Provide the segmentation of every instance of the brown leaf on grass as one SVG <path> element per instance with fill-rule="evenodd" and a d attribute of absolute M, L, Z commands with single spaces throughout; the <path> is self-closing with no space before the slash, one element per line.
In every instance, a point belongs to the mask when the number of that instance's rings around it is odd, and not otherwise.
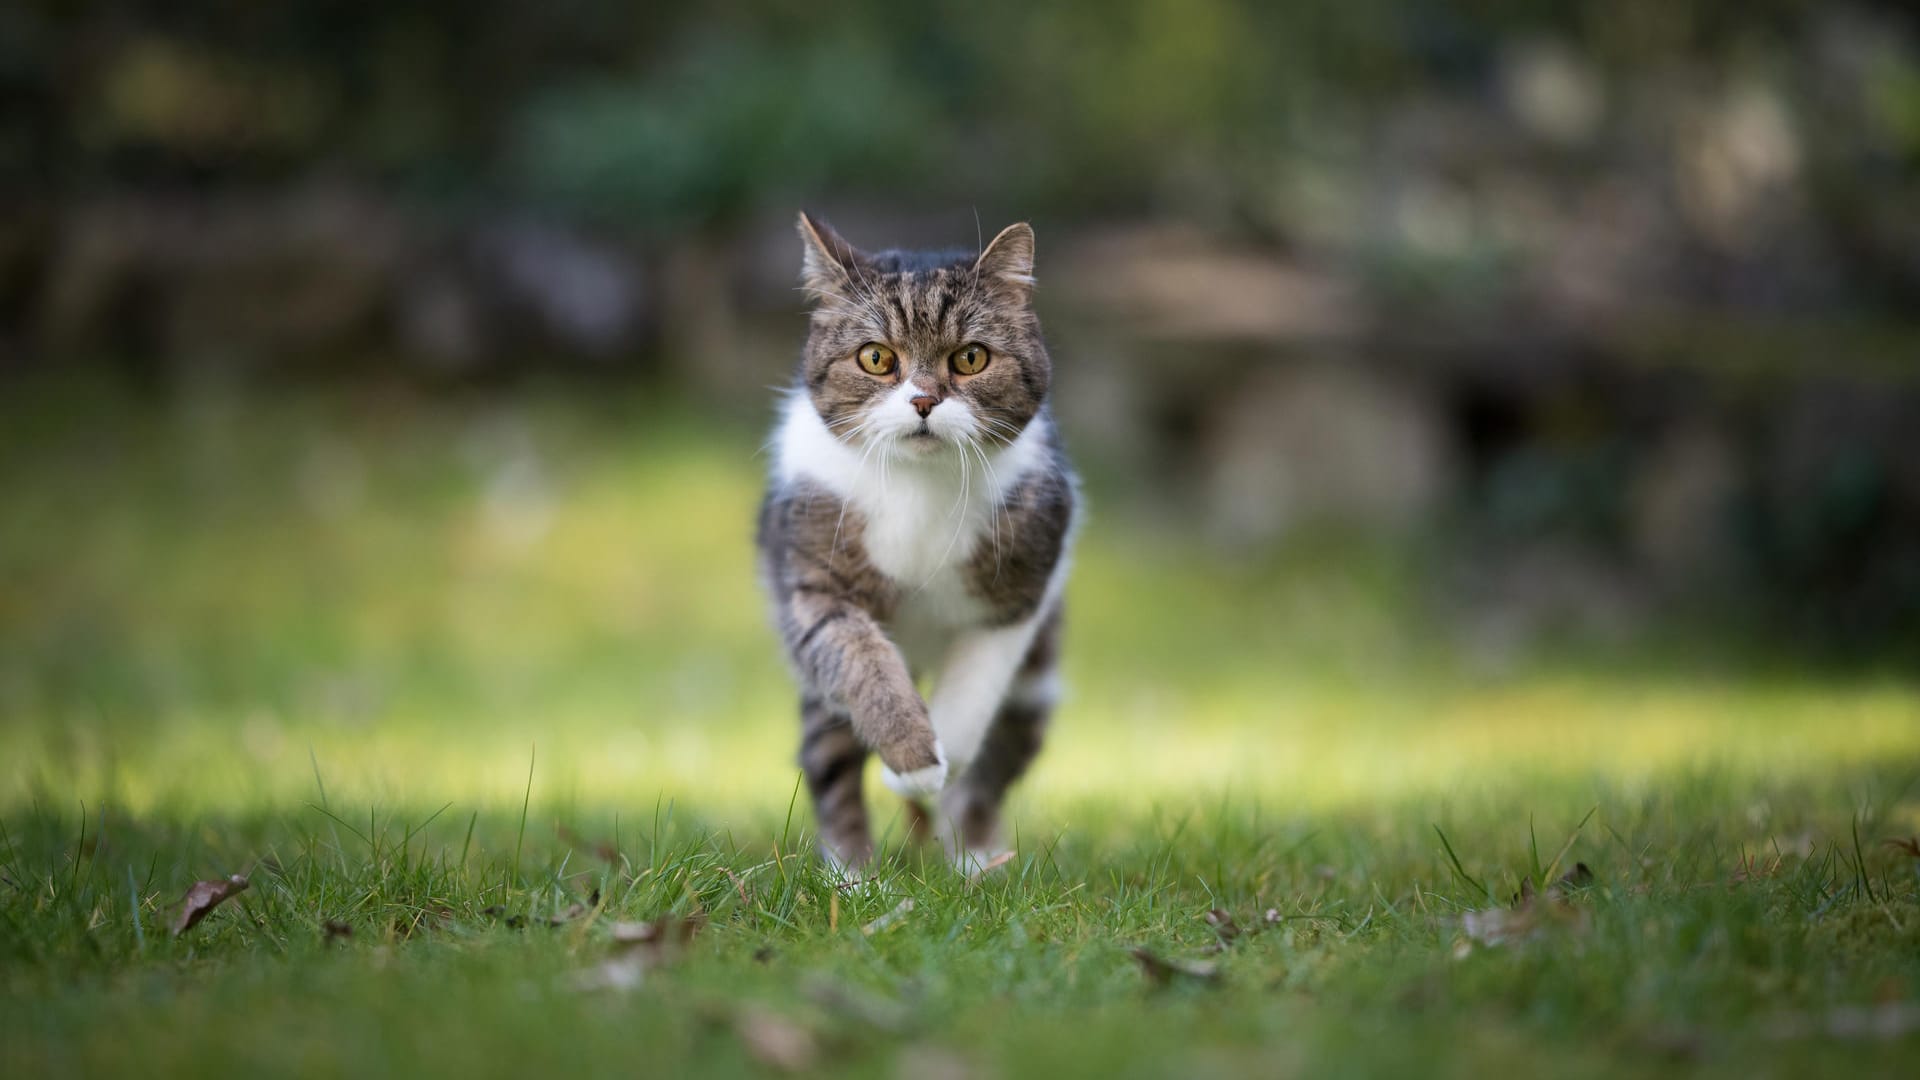
<path fill-rule="evenodd" d="M 1591 885 L 1595 879 L 1591 869 L 1582 862 L 1550 884 L 1543 897 L 1535 891 L 1530 879 L 1524 881 L 1512 907 L 1465 912 L 1462 916 L 1462 928 L 1468 940 L 1455 950 L 1456 957 L 1464 957 L 1471 952 L 1470 943 L 1496 946 L 1527 939 L 1550 927 L 1558 926 L 1576 930 L 1584 929 L 1589 921 L 1589 913 L 1566 902 L 1566 895 L 1570 890 Z"/>
<path fill-rule="evenodd" d="M 669 914 L 650 921 L 620 921 L 610 924 L 612 938 L 617 945 L 630 946 L 636 945 L 679 946 L 686 944 L 705 927 L 707 920 L 704 914 L 697 912 L 684 917 Z"/>
<path fill-rule="evenodd" d="M 575 921 L 587 913 L 590 908 L 576 901 L 561 912 L 543 918 L 545 924 L 551 926 L 560 926 Z"/>
<path fill-rule="evenodd" d="M 610 990 L 624 992 L 637 988 L 653 965 L 645 954 L 637 950 L 628 950 L 617 954 L 589 968 L 574 973 L 570 981 L 572 988 L 583 991 Z"/>
<path fill-rule="evenodd" d="M 788 1018 L 760 1007 L 750 1007 L 740 1011 L 735 1018 L 734 1030 L 749 1054 L 763 1065 L 784 1071 L 798 1072 L 810 1069 L 819 1058 L 819 1043 L 812 1031 Z"/>
<path fill-rule="evenodd" d="M 657 921 L 634 922 L 628 921 L 619 921 L 611 924 L 610 929 L 614 943 L 622 945 L 636 945 L 654 943 L 663 940 L 661 928 Z"/>
<path fill-rule="evenodd" d="M 862 927 L 862 935 L 871 936 L 889 929 L 903 921 L 915 909 L 915 900 L 910 897 L 901 901 L 889 912 L 880 916 Z"/>
<path fill-rule="evenodd" d="M 1571 889 L 1591 887 L 1595 880 L 1595 876 L 1590 868 L 1583 862 L 1577 862 L 1573 868 L 1558 878 L 1549 890 L 1550 897 L 1557 891 L 1562 894 Z"/>
<path fill-rule="evenodd" d="M 627 991 L 639 986 L 648 972 L 678 959 L 683 949 L 705 925 L 705 916 L 697 913 L 686 917 L 665 915 L 655 920 L 643 922 L 622 921 L 611 924 L 612 954 L 599 964 L 575 974 L 572 981 L 575 988 L 583 990 L 605 989 Z"/>
<path fill-rule="evenodd" d="M 1549 885 L 1545 893 L 1549 900 L 1560 900 L 1571 890 L 1591 886 L 1595 879 L 1591 870 L 1584 862 L 1580 862 Z M 1539 897 L 1530 877 L 1522 880 L 1520 892 L 1514 897 L 1514 907 L 1523 908 L 1533 903 Z"/>
<path fill-rule="evenodd" d="M 1223 909 L 1216 908 L 1205 913 L 1203 918 L 1214 931 L 1223 945 L 1230 945 L 1243 933 L 1230 913 Z"/>
<path fill-rule="evenodd" d="M 178 936 L 196 925 L 221 903 L 249 887 L 248 879 L 240 875 L 232 875 L 224 880 L 206 880 L 195 883 L 185 895 L 181 909 L 172 926 L 172 935 Z"/>
<path fill-rule="evenodd" d="M 1216 983 L 1220 978 L 1219 964 L 1213 963 L 1163 958 L 1143 947 L 1134 947 L 1130 952 L 1149 982 L 1156 987 L 1165 987 L 1177 979 L 1185 979 L 1203 983 Z"/>
<path fill-rule="evenodd" d="M 1884 841 L 1884 845 L 1894 849 L 1916 859 L 1920 859 L 1920 837 L 1911 837 L 1907 838 L 1890 838 Z"/>
<path fill-rule="evenodd" d="M 1528 938 L 1539 929 L 1541 920 L 1535 914 L 1536 909 L 1530 902 L 1510 909 L 1497 908 L 1465 912 L 1462 916 L 1462 929 L 1470 941 L 1489 946 L 1497 946 Z M 1463 950 L 1456 955 L 1467 955 Z"/>

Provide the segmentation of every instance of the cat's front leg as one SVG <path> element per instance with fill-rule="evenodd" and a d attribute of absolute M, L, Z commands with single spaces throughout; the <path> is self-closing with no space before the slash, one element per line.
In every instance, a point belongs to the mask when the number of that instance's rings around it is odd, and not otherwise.
<path fill-rule="evenodd" d="M 855 736 L 882 759 L 884 783 L 907 798 L 921 798 L 939 792 L 948 778 L 947 758 L 931 724 L 927 707 L 914 685 L 902 654 L 868 612 L 850 601 L 812 588 L 796 591 L 789 601 L 788 642 L 792 659 L 813 688 L 847 712 Z"/>

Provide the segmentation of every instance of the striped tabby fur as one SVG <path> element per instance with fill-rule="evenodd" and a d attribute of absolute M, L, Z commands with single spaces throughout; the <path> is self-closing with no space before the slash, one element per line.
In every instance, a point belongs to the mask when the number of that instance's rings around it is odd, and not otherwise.
<path fill-rule="evenodd" d="M 929 803 L 955 861 L 977 865 L 995 852 L 1001 801 L 1036 756 L 1055 696 L 1061 600 L 1076 503 L 1075 484 L 1046 407 L 1052 368 L 1032 306 L 1033 233 L 1025 224 L 1010 226 L 981 252 L 859 252 L 825 225 L 802 215 L 803 283 L 815 301 L 800 369 L 775 434 L 775 466 L 759 521 L 760 561 L 777 628 L 801 687 L 802 763 L 826 856 L 842 867 L 858 867 L 872 852 L 861 786 L 866 756 L 877 753 L 887 785 L 913 801 Z M 876 373 L 861 356 L 892 358 L 892 369 Z"/>

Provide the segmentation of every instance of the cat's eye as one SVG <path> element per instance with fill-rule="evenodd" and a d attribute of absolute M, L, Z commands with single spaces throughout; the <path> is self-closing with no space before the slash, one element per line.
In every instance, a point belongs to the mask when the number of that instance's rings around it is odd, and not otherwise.
<path fill-rule="evenodd" d="M 890 375 L 897 368 L 897 357 L 893 350 L 882 344 L 870 342 L 862 346 L 858 352 L 857 357 L 861 367 L 870 374 L 877 376 Z"/>
<path fill-rule="evenodd" d="M 968 376 L 979 373 L 988 365 L 991 355 L 985 346 L 975 343 L 961 347 L 950 356 L 950 363 L 954 372 L 959 375 Z"/>

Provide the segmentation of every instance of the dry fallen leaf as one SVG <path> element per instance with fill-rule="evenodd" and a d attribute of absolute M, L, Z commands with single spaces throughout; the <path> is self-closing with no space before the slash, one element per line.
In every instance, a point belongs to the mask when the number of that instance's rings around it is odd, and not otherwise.
<path fill-rule="evenodd" d="M 627 992 L 638 987 L 652 965 L 647 956 L 635 949 L 620 953 L 591 967 L 575 973 L 570 981 L 573 988 L 584 991 L 609 990 Z"/>
<path fill-rule="evenodd" d="M 900 923 L 915 907 L 915 900 L 909 897 L 901 901 L 890 911 L 862 927 L 862 934 L 869 936 L 884 931 Z"/>
<path fill-rule="evenodd" d="M 797 1072 L 810 1069 L 820 1055 L 818 1043 L 812 1031 L 785 1017 L 767 1010 L 755 1007 L 742 1010 L 735 1019 L 734 1029 L 750 1055 L 763 1064 L 784 1071 Z"/>
<path fill-rule="evenodd" d="M 584 905 L 576 901 L 570 905 L 562 912 L 546 917 L 543 921 L 550 926 L 560 926 L 571 922 L 585 915 L 589 909 Z"/>
<path fill-rule="evenodd" d="M 1546 895 L 1549 900 L 1562 900 L 1569 890 L 1591 886 L 1594 880 L 1592 870 L 1581 861 L 1547 887 Z M 1538 897 L 1532 879 L 1523 879 L 1519 894 L 1514 899 L 1514 907 L 1521 908 L 1530 904 Z"/>
<path fill-rule="evenodd" d="M 1134 947 L 1131 953 L 1150 983 L 1157 987 L 1166 986 L 1179 977 L 1205 983 L 1217 982 L 1219 978 L 1219 966 L 1215 963 L 1162 958 L 1144 947 Z"/>
<path fill-rule="evenodd" d="M 1216 908 L 1208 911 L 1203 917 L 1219 938 L 1222 944 L 1230 945 L 1241 935 L 1241 931 L 1231 914 L 1225 910 Z"/>
<path fill-rule="evenodd" d="M 641 984 L 647 972 L 678 959 L 681 951 L 705 925 L 705 916 L 698 914 L 682 918 L 670 914 L 648 922 L 614 922 L 610 928 L 614 947 L 612 955 L 597 965 L 575 974 L 571 985 L 580 990 L 631 990 Z"/>
<path fill-rule="evenodd" d="M 1589 887 L 1595 882 L 1595 876 L 1590 868 L 1583 862 L 1577 862 L 1574 867 L 1556 880 L 1553 886 L 1549 888 L 1549 896 L 1553 896 L 1557 893 L 1562 894 L 1571 889 Z"/>
<path fill-rule="evenodd" d="M 1525 939 L 1551 925 L 1565 925 L 1576 929 L 1584 928 L 1588 920 L 1588 913 L 1567 903 L 1565 897 L 1570 890 L 1591 885 L 1595 879 L 1591 870 L 1585 863 L 1577 863 L 1574 868 L 1559 878 L 1545 891 L 1544 902 L 1529 880 L 1523 881 L 1522 887 L 1511 908 L 1470 911 L 1462 914 L 1462 927 L 1469 942 L 1495 946 Z M 1472 951 L 1468 942 L 1455 949 L 1455 957 L 1464 957 Z"/>
<path fill-rule="evenodd" d="M 219 904 L 249 887 L 248 879 L 240 875 L 232 875 L 224 880 L 209 880 L 197 882 L 187 892 L 180 912 L 173 923 L 172 932 L 175 937 L 196 925 Z"/>
<path fill-rule="evenodd" d="M 1531 935 L 1538 929 L 1540 920 L 1536 917 L 1532 904 L 1514 909 L 1492 909 L 1465 912 L 1462 916 L 1462 928 L 1470 941 L 1489 946 L 1496 946 L 1523 939 Z M 1456 949 L 1456 956 L 1464 956 L 1468 951 Z"/>
<path fill-rule="evenodd" d="M 1891 838 L 1884 841 L 1884 845 L 1906 854 L 1916 859 L 1920 859 L 1920 837 L 1911 837 L 1907 838 Z"/>
<path fill-rule="evenodd" d="M 613 923 L 610 928 L 614 942 L 621 945 L 684 945 L 704 928 L 707 920 L 703 914 L 696 913 L 684 917 L 664 915 L 655 920 L 643 922 L 621 921 Z"/>

